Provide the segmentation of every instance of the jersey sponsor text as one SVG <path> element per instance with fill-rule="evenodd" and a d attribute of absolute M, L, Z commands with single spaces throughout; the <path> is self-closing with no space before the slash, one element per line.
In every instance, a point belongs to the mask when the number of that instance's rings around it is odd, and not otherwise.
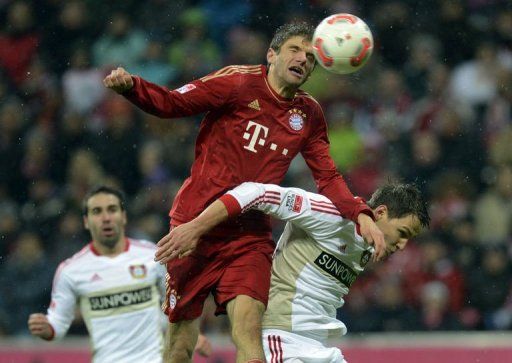
<path fill-rule="evenodd" d="M 89 299 L 92 311 L 109 309 L 127 306 L 139 304 L 150 301 L 152 297 L 151 287 L 147 287 L 136 290 L 129 291 L 113 294 L 103 296 L 91 297 Z"/>
<path fill-rule="evenodd" d="M 315 261 L 315 264 L 323 270 L 344 284 L 348 287 L 352 287 L 351 286 L 357 277 L 357 273 L 340 260 L 334 256 L 326 252 L 322 251 Z"/>

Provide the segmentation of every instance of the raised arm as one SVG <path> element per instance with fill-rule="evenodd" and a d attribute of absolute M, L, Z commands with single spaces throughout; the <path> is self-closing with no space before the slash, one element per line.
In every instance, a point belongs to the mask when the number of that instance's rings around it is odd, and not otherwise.
<path fill-rule="evenodd" d="M 130 73 L 119 66 L 104 78 L 103 82 L 106 87 L 120 94 L 135 105 L 147 113 L 164 118 L 183 117 L 202 113 L 222 107 L 235 96 L 238 74 L 229 75 L 222 77 L 206 77 L 193 81 L 174 90 L 152 83 Z"/>

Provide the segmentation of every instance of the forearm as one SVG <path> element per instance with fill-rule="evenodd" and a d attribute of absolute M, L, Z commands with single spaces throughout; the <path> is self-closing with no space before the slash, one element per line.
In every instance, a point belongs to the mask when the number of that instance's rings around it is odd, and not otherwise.
<path fill-rule="evenodd" d="M 370 208 L 366 204 L 363 199 L 354 197 L 352 193 L 349 189 L 341 175 L 338 175 L 334 180 L 327 182 L 318 182 L 319 192 L 329 198 L 340 212 L 342 216 L 351 220 L 357 223 L 361 214 L 366 215 L 373 219 L 373 214 Z"/>
<path fill-rule="evenodd" d="M 160 117 L 172 117 L 173 113 L 172 111 L 173 107 L 170 94 L 170 90 L 166 88 L 144 80 L 136 76 L 132 76 L 134 86 L 128 91 L 121 94 L 132 103 L 144 111 L 153 115 Z"/>
<path fill-rule="evenodd" d="M 219 199 L 214 202 L 203 211 L 200 215 L 195 218 L 192 222 L 195 228 L 196 228 L 200 235 L 204 235 L 216 226 L 229 218 L 228 210 L 225 204 Z"/>

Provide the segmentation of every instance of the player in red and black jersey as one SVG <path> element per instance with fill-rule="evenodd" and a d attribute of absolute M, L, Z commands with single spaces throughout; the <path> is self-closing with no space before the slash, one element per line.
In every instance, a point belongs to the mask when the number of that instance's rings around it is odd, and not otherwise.
<path fill-rule="evenodd" d="M 198 331 L 198 319 L 207 295 L 212 291 L 217 305 L 217 313 L 228 313 L 232 326 L 232 334 L 237 350 L 237 362 L 264 361 L 261 339 L 261 317 L 267 303 L 272 252 L 274 248 L 268 217 L 258 212 L 250 212 L 223 224 L 209 233 L 194 251 L 169 251 L 165 248 L 170 236 L 179 230 L 179 225 L 192 219 L 226 191 L 245 181 L 280 184 L 293 158 L 300 152 L 312 172 L 320 193 L 331 199 L 343 216 L 358 223 L 362 236 L 376 247 L 376 260 L 385 252 L 383 234 L 373 222 L 371 209 L 359 199 L 355 199 L 337 170 L 330 156 L 326 122 L 321 107 L 314 98 L 298 88 L 307 80 L 316 65 L 311 45 L 313 27 L 303 23 L 291 23 L 278 28 L 267 53 L 267 65 L 241 66 L 229 66 L 174 90 L 156 85 L 130 74 L 120 67 L 104 79 L 105 86 L 121 94 L 144 111 L 165 118 L 181 117 L 206 112 L 196 142 L 195 157 L 190 176 L 184 183 L 175 199 L 170 213 L 172 229 L 160 242 L 156 257 L 162 262 L 166 262 L 169 274 L 166 312 L 171 323 L 170 361 L 181 362 L 191 358 L 181 355 L 192 351 Z"/>

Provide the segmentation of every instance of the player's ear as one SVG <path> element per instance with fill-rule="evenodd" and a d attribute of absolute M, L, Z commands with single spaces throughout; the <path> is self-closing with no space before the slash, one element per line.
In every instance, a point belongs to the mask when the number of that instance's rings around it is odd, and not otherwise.
<path fill-rule="evenodd" d="M 374 215 L 377 221 L 385 217 L 387 217 L 388 211 L 387 206 L 385 205 L 379 205 L 378 207 L 374 209 Z"/>
<path fill-rule="evenodd" d="M 273 64 L 276 55 L 276 51 L 273 48 L 269 48 L 267 52 L 267 57 L 266 55 L 267 60 L 267 64 L 269 65 Z"/>
<path fill-rule="evenodd" d="M 83 221 L 84 227 L 85 229 L 89 230 L 88 218 L 85 214 L 83 217 Z"/>

